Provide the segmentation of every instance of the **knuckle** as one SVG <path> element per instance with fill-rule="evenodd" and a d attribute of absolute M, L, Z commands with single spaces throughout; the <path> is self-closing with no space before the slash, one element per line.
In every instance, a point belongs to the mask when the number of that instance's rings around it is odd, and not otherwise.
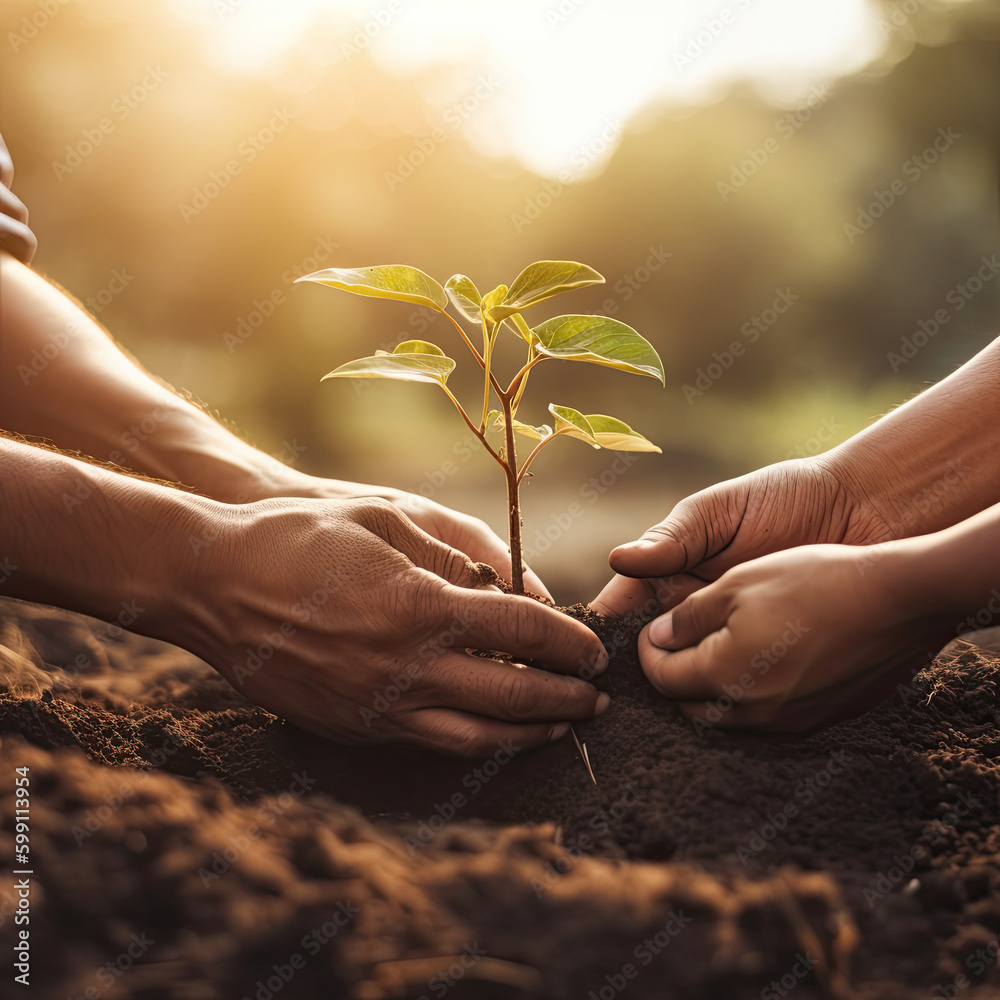
<path fill-rule="evenodd" d="M 482 755 L 482 742 L 472 723 L 460 722 L 448 732 L 439 734 L 439 746 L 450 753 L 461 757 L 472 758 Z"/>
<path fill-rule="evenodd" d="M 534 700 L 529 686 L 523 672 L 514 668 L 507 668 L 508 672 L 500 681 L 496 699 L 499 707 L 510 719 L 524 719 L 530 712 Z"/>

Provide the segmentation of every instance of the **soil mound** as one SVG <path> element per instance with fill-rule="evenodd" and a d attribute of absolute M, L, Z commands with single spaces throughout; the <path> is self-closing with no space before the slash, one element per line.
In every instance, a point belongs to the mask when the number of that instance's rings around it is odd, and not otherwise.
<path fill-rule="evenodd" d="M 70 613 L 11 600 L 0 603 L 0 727 L 4 773 L 28 766 L 31 782 L 31 978 L 39 996 L 195 998 L 387 997 L 690 998 L 859 997 L 1000 996 L 1000 654 L 959 639 L 892 699 L 868 715 L 807 737 L 775 739 L 694 727 L 644 682 L 634 654 L 635 622 L 606 622 L 577 608 L 613 653 L 612 667 L 598 683 L 613 696 L 607 714 L 579 728 L 599 781 L 593 786 L 571 740 L 522 756 L 502 744 L 487 761 L 456 760 L 408 749 L 342 747 L 311 736 L 251 705 L 202 662 L 182 651 Z M 14 933 L 15 876 L 0 874 L 0 937 L 6 954 Z M 14 857 L 11 780 L 3 784 L 3 859 Z"/>

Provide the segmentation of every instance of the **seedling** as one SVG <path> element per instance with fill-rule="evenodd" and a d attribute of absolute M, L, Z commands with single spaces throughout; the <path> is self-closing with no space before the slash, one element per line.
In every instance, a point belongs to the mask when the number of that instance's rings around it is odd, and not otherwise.
<path fill-rule="evenodd" d="M 392 352 L 377 350 L 375 355 L 344 364 L 322 378 L 383 378 L 430 383 L 439 386 L 453 403 L 472 432 L 504 471 L 507 493 L 513 593 L 524 594 L 520 486 L 542 450 L 558 436 L 576 437 L 594 447 L 621 451 L 660 452 L 659 448 L 619 419 L 603 414 L 585 414 L 569 406 L 548 404 L 555 424 L 530 425 L 516 419 L 531 370 L 550 359 L 582 361 L 664 380 L 663 364 L 651 344 L 625 323 L 600 315 L 560 315 L 531 328 L 522 316 L 523 311 L 562 292 L 604 282 L 602 275 L 586 265 L 567 261 L 539 261 L 526 267 L 509 287 L 503 284 L 482 296 L 470 278 L 456 273 L 443 286 L 422 271 L 406 265 L 324 269 L 299 278 L 363 295 L 398 300 L 430 308 L 444 315 L 452 324 L 482 370 L 484 378 L 481 414 L 477 423 L 446 385 L 456 364 L 439 346 L 419 339 L 399 343 Z M 494 349 L 501 329 L 505 327 L 525 343 L 525 362 L 504 387 L 493 368 Z M 481 327 L 482 351 L 447 310 L 449 301 L 462 318 Z M 515 434 L 534 442 L 526 458 L 518 465 Z M 495 447 L 488 438 L 493 431 L 503 434 Z M 494 397 L 500 409 L 490 408 Z"/>

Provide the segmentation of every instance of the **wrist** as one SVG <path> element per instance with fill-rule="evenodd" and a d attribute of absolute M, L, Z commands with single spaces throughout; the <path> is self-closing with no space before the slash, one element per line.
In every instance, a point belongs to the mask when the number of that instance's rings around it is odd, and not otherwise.
<path fill-rule="evenodd" d="M 940 531 L 894 543 L 906 559 L 907 571 L 902 586 L 911 605 L 917 613 L 927 615 L 937 614 L 948 615 L 956 620 L 956 626 L 963 625 L 958 619 L 966 619 L 965 627 L 958 630 L 967 631 L 990 624 L 993 620 L 976 623 L 975 612 L 995 602 L 1000 581 L 1000 505 L 996 505 L 964 521 Z"/>

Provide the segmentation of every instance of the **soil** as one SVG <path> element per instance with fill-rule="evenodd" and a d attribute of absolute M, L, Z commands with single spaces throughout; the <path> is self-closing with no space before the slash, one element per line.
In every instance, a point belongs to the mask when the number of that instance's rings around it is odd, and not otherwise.
<path fill-rule="evenodd" d="M 635 655 L 636 620 L 603 620 L 582 608 L 570 609 L 596 630 L 612 653 L 612 666 L 596 683 L 612 695 L 608 713 L 579 727 L 599 783 L 592 784 L 571 740 L 518 756 L 502 745 L 487 762 L 451 759 L 407 748 L 349 748 L 315 738 L 249 704 L 203 663 L 183 651 L 64 611 L 0 600 L 3 866 L 13 857 L 13 768 L 28 767 L 31 785 L 31 996 L 251 1000 L 333 997 L 595 998 L 861 998 L 1000 997 L 1000 653 L 958 639 L 892 699 L 863 717 L 808 736 L 781 739 L 695 728 L 644 682 Z M 14 875 L 0 873 L 0 938 L 7 982 L 17 900 Z"/>

